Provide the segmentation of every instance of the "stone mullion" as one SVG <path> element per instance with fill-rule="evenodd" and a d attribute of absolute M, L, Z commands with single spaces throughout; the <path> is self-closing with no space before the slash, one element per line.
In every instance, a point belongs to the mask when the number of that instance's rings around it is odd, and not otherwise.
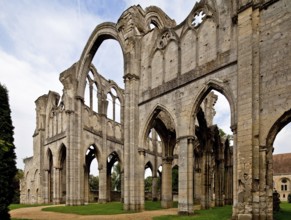
<path fill-rule="evenodd" d="M 116 116 L 115 118 L 116 110 L 116 97 L 115 96 L 111 96 L 112 98 L 113 112 L 113 121 L 116 121 Z"/>
<path fill-rule="evenodd" d="M 90 78 L 89 85 L 89 89 L 90 103 L 90 108 L 93 112 L 94 107 L 93 109 L 93 82 Z"/>

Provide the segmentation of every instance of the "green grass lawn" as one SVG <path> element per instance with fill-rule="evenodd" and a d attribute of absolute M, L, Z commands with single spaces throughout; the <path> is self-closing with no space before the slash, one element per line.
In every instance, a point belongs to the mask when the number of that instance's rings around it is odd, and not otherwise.
<path fill-rule="evenodd" d="M 223 207 L 215 207 L 208 210 L 195 210 L 194 215 L 192 216 L 183 216 L 171 215 L 155 217 L 154 216 L 153 220 L 177 220 L 175 219 L 182 220 L 224 220 L 228 220 L 231 218 L 232 210 L 232 206 L 225 206 Z"/>
<path fill-rule="evenodd" d="M 123 204 L 119 202 L 110 202 L 112 203 L 100 204 L 91 204 L 83 206 L 54 206 L 41 209 L 45 211 L 50 211 L 64 213 L 70 213 L 82 215 L 111 215 L 127 213 L 131 213 L 133 212 L 123 211 Z M 153 220 L 176 220 L 174 219 L 183 220 L 227 220 L 231 218 L 232 206 L 225 206 L 223 207 L 215 207 L 208 210 L 195 210 L 195 214 L 192 216 L 183 216 L 171 215 L 155 217 L 154 216 Z M 290 220 L 291 214 L 291 203 L 282 202 L 280 205 L 281 209 L 280 212 L 274 214 L 274 220 Z M 162 209 L 160 202 L 145 201 L 145 210 L 149 211 Z M 10 210 L 20 208 L 42 206 L 47 204 L 37 205 L 13 204 L 9 206 Z M 177 207 L 177 203 L 175 202 L 173 207 Z"/>
<path fill-rule="evenodd" d="M 12 204 L 9 206 L 9 210 L 19 209 L 19 208 L 34 207 L 48 205 L 52 205 L 50 204 Z"/>
<path fill-rule="evenodd" d="M 85 205 L 86 206 L 66 206 L 50 207 L 44 208 L 41 210 L 46 211 L 50 211 L 64 213 L 70 213 L 82 215 L 111 215 L 127 213 L 132 213 L 132 211 L 124 211 L 123 208 L 123 204 L 119 202 L 109 202 L 111 203 L 101 204 L 97 204 L 97 203 Z M 145 201 L 145 210 L 151 211 L 152 210 L 157 210 L 162 209 L 161 204 L 160 202 Z M 175 202 L 173 206 L 177 206 Z"/>
<path fill-rule="evenodd" d="M 291 218 L 291 203 L 283 202 L 281 202 L 280 205 L 280 211 L 274 214 L 274 220 L 290 220 Z"/>

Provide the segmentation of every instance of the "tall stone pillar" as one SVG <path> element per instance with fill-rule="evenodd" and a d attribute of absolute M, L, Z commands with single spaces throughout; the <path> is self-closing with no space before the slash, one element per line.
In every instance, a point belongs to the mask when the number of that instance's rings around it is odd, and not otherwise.
<path fill-rule="evenodd" d="M 137 179 L 141 180 L 139 182 L 139 189 L 141 201 L 140 202 L 140 206 L 141 206 L 140 210 L 142 210 L 144 209 L 145 193 L 144 187 L 145 189 L 144 182 L 144 174 L 145 170 L 144 172 L 145 156 L 145 151 L 144 149 L 140 149 L 138 150 L 139 154 L 139 166 L 140 166 L 139 170 L 143 171 L 141 172 L 139 172 L 140 177 Z"/>
<path fill-rule="evenodd" d="M 106 197 L 106 201 L 109 202 L 111 201 L 111 171 L 108 170 L 107 173 L 106 179 L 107 183 L 107 187 L 106 185 L 107 190 Z"/>
<path fill-rule="evenodd" d="M 141 169 L 138 152 L 139 134 L 139 130 L 137 129 L 139 126 L 138 95 L 134 93 L 138 91 L 139 83 L 139 76 L 129 73 L 124 76 L 125 84 L 125 98 L 124 131 L 124 196 L 124 209 L 127 210 L 139 211 L 144 209 L 144 197 L 142 197 L 141 189 L 139 183 L 143 180 L 143 176 L 139 174 L 144 172 L 144 164 L 142 164 L 142 169 Z"/>
<path fill-rule="evenodd" d="M 223 206 L 224 204 L 223 194 L 224 182 L 224 163 L 222 159 L 216 162 L 219 164 L 216 164 L 215 169 L 214 186 L 215 184 L 215 206 Z"/>
<path fill-rule="evenodd" d="M 201 159 L 202 160 L 201 167 L 201 201 L 201 208 L 203 209 L 207 209 L 211 207 L 211 185 L 212 181 L 211 174 L 211 154 L 210 156 L 208 152 L 203 152 L 203 155 Z"/>
<path fill-rule="evenodd" d="M 171 208 L 173 203 L 172 192 L 172 164 L 173 158 L 171 157 L 165 157 L 164 159 L 163 157 L 162 172 L 162 197 L 161 204 L 162 208 Z"/>
<path fill-rule="evenodd" d="M 240 97 L 237 102 L 237 156 L 237 174 L 235 181 L 237 185 L 235 192 L 237 195 L 237 204 L 235 204 L 238 219 L 258 219 L 259 217 L 259 181 L 259 139 L 259 117 L 260 113 L 259 102 L 259 82 L 260 78 L 259 63 L 259 42 L 260 44 L 259 31 L 260 16 L 259 8 L 255 8 L 248 4 L 246 4 L 242 1 L 237 21 L 238 39 L 237 37 L 238 46 L 237 51 L 238 63 L 237 78 L 238 82 L 237 91 L 237 96 Z"/>
<path fill-rule="evenodd" d="M 84 203 L 87 204 L 89 203 L 89 196 L 90 192 L 89 183 L 89 172 L 87 171 L 90 171 L 86 168 L 85 167 L 84 182 Z"/>
<path fill-rule="evenodd" d="M 99 171 L 99 196 L 98 203 L 106 203 L 107 201 L 107 170 L 105 166 L 101 165 L 98 167 Z"/>
<path fill-rule="evenodd" d="M 152 181 L 152 201 L 158 201 L 158 178 L 156 173 L 154 176 L 153 174 Z"/>
<path fill-rule="evenodd" d="M 49 187 L 50 183 L 49 178 L 49 171 L 47 168 L 44 172 L 45 177 L 44 175 L 45 182 L 44 180 L 45 185 L 44 190 L 44 202 L 45 204 L 49 204 L 50 202 L 50 194 L 49 196 L 50 192 Z"/>
<path fill-rule="evenodd" d="M 178 143 L 180 148 L 179 155 L 179 207 L 178 205 L 179 210 L 179 214 L 184 215 L 189 215 L 193 214 L 193 168 L 194 164 L 193 158 L 194 160 L 193 153 L 193 145 L 194 137 L 184 137 L 180 139 L 179 139 Z"/>
<path fill-rule="evenodd" d="M 60 204 L 61 198 L 61 191 L 60 193 L 61 185 L 60 187 L 61 181 L 61 171 L 59 167 L 54 167 L 54 175 L 53 190 L 54 188 L 53 193 L 53 203 L 56 204 Z"/>

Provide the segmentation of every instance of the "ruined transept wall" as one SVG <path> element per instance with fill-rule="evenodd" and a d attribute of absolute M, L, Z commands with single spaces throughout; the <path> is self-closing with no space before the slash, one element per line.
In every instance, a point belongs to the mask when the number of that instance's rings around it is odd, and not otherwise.
<path fill-rule="evenodd" d="M 86 203 L 83 193 L 85 188 L 83 167 L 88 146 L 95 144 L 104 164 L 109 153 L 116 152 L 123 163 L 124 191 L 124 210 L 144 210 L 144 169 L 147 162 L 158 165 L 163 164 L 163 183 L 166 190 L 162 198 L 162 207 L 171 207 L 170 181 L 172 165 L 179 164 L 179 214 L 193 214 L 193 195 L 201 189 L 194 182 L 193 175 L 196 159 L 193 153 L 199 144 L 195 131 L 197 124 L 196 117 L 203 101 L 212 90 L 216 90 L 226 97 L 230 106 L 230 126 L 233 133 L 233 206 L 233 219 L 272 219 L 272 145 L 277 133 L 291 120 L 291 52 L 290 48 L 291 34 L 291 4 L 289 0 L 202 0 L 193 7 L 187 17 L 181 24 L 177 24 L 160 9 L 154 6 L 143 9 L 139 6 L 132 6 L 123 13 L 116 24 L 107 22 L 97 26 L 90 37 L 78 62 L 60 75 L 60 80 L 64 86 L 62 97 L 52 91 L 36 100 L 37 110 L 37 122 L 34 138 L 34 157 L 26 162 L 26 170 L 39 169 L 41 176 L 48 175 L 47 151 L 49 147 L 55 159 L 60 157 L 59 152 L 64 144 L 67 149 L 66 176 L 68 182 L 66 204 L 73 205 Z M 98 97 L 98 113 L 92 111 L 92 106 L 84 104 L 84 92 L 88 73 L 91 69 L 91 62 L 100 44 L 107 39 L 116 39 L 123 51 L 125 91 L 116 88 L 121 100 L 121 124 L 106 118 L 106 94 L 115 83 L 96 77 L 96 84 L 104 86 Z M 156 151 L 148 137 L 149 133 L 153 128 L 158 132 L 163 143 L 159 142 Z M 48 184 L 46 179 L 40 179 L 40 189 L 45 191 Z M 212 114 L 205 114 L 210 127 Z M 204 194 L 200 198 L 203 204 L 207 204 L 206 198 Z M 106 183 L 99 188 L 108 191 Z M 54 163 L 55 168 L 59 168 L 58 159 Z M 106 177 L 105 171 L 101 169 L 101 176 Z M 106 202 L 106 192 L 101 199 Z"/>

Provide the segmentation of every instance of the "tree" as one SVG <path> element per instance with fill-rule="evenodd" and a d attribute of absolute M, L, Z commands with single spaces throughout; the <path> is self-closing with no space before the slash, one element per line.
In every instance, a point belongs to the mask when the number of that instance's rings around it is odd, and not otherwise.
<path fill-rule="evenodd" d="M 89 187 L 91 191 L 95 191 L 99 190 L 99 176 L 90 175 L 89 178 Z"/>
<path fill-rule="evenodd" d="M 174 192 L 178 192 L 178 183 L 179 177 L 178 178 L 179 174 L 178 176 L 179 169 L 178 171 L 178 166 L 175 166 L 172 170 L 172 191 Z"/>
<path fill-rule="evenodd" d="M 19 169 L 18 169 L 16 174 L 14 178 L 13 184 L 14 192 L 14 196 L 12 202 L 14 204 L 19 204 L 20 202 L 20 180 L 23 178 L 24 174 L 23 170 Z"/>
<path fill-rule="evenodd" d="M 153 177 L 149 176 L 144 179 L 145 191 L 148 192 L 152 192 L 152 178 Z"/>
<path fill-rule="evenodd" d="M 118 191 L 122 190 L 121 189 L 121 170 L 120 163 L 118 162 L 113 165 L 113 167 L 111 177 L 112 184 L 111 185 L 111 190 Z"/>
<path fill-rule="evenodd" d="M 14 141 L 13 134 L 14 136 L 14 128 L 12 124 L 11 113 L 9 103 L 8 92 L 6 88 L 0 83 L 0 215 L 1 219 L 10 219 L 9 209 L 8 207 L 12 202 L 14 195 L 13 181 L 17 171 L 16 164 L 16 159 Z"/>

